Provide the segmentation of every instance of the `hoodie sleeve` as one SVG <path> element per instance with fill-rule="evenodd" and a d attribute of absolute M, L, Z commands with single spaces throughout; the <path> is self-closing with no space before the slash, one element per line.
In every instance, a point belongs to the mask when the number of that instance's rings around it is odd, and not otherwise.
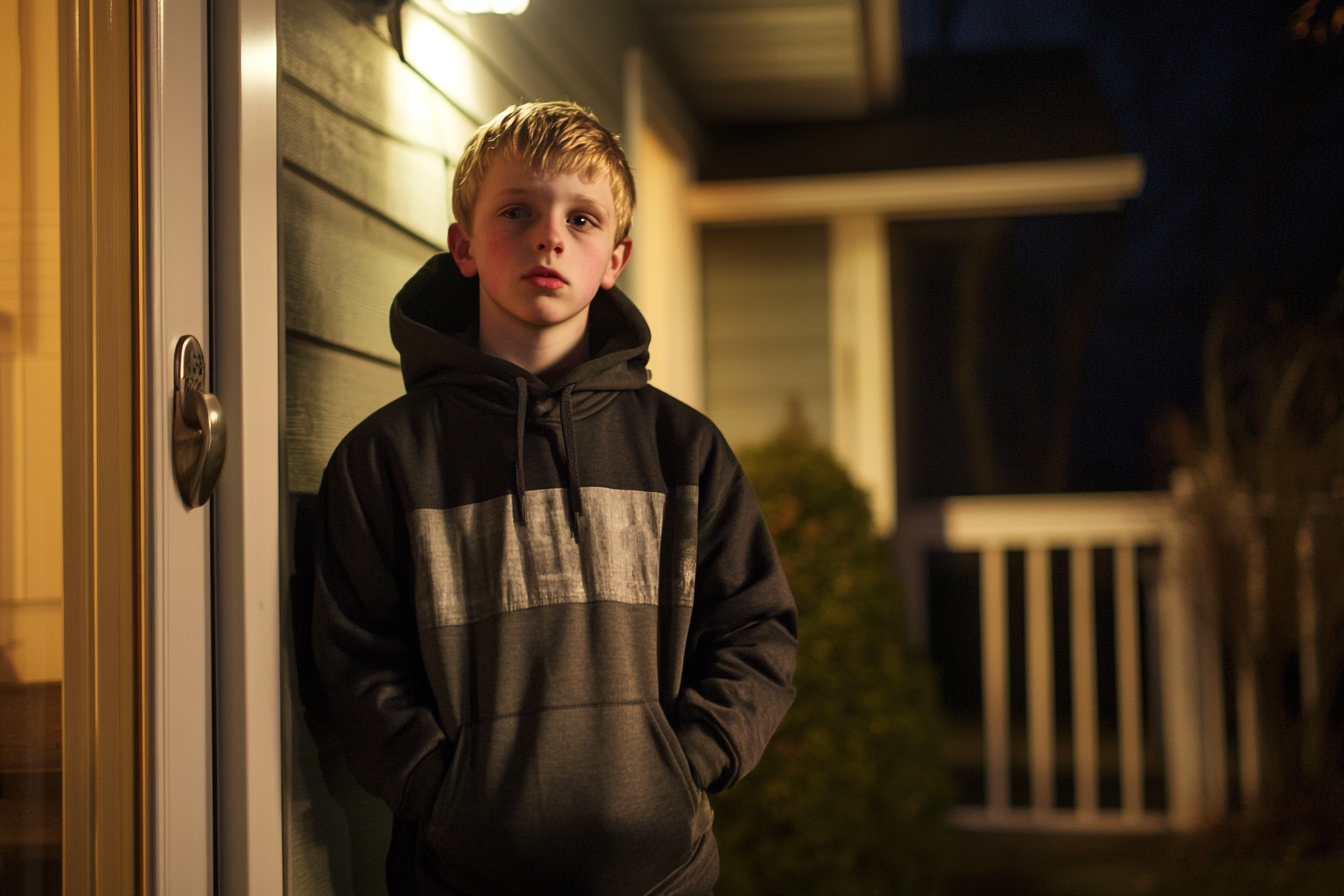
<path fill-rule="evenodd" d="M 337 451 L 328 466 L 318 498 L 316 524 L 313 641 L 314 656 L 330 705 L 331 721 L 356 779 L 399 815 L 417 819 L 427 818 L 445 776 L 450 748 L 439 721 L 420 651 L 414 609 L 407 532 L 393 477 L 382 469 L 372 444 L 349 439 Z"/>
<path fill-rule="evenodd" d="M 680 696 L 678 735 L 698 785 L 712 793 L 731 787 L 759 761 L 771 736 L 794 699 L 792 680 L 797 651 L 797 617 L 793 598 L 753 492 L 726 445 L 719 445 L 727 466 L 726 484 L 710 494 L 711 502 L 701 515 L 698 539 L 695 596 Z"/>

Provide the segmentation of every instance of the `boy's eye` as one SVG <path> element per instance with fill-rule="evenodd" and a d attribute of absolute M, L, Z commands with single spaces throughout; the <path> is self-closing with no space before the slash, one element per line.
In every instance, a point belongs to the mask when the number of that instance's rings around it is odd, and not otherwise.
<path fill-rule="evenodd" d="M 502 217 L 512 220 L 521 218 L 525 213 L 524 209 L 515 207 L 511 208 L 508 208 L 501 212 Z"/>
<path fill-rule="evenodd" d="M 587 227 L 596 223 L 590 216 L 580 213 L 571 216 L 571 223 L 580 227 Z"/>

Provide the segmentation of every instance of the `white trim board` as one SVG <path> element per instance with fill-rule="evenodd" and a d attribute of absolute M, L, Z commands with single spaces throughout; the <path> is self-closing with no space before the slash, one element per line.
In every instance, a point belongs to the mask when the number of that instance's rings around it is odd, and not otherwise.
<path fill-rule="evenodd" d="M 212 892 L 215 875 L 214 845 L 211 571 L 211 506 L 189 510 L 180 497 L 173 472 L 172 421 L 174 350 L 180 336 L 194 334 L 206 349 L 207 362 L 214 357 L 209 301 L 209 196 L 207 7 L 204 1 L 142 4 L 144 86 L 145 208 L 144 410 L 145 604 L 146 745 L 144 893 L 156 896 Z"/>
<path fill-rule="evenodd" d="M 914 219 L 1034 214 L 1112 209 L 1143 191 L 1144 169 L 1142 158 L 1133 154 L 1049 161 L 902 170 L 884 172 L 788 178 L 769 178 L 699 183 L 692 187 L 688 198 L 691 217 L 699 223 L 742 223 L 754 221 L 813 220 L 839 215 L 880 214 L 893 219 Z"/>

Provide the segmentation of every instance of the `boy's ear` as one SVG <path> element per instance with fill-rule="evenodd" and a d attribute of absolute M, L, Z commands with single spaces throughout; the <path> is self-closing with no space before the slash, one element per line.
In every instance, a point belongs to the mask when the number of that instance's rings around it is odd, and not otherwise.
<path fill-rule="evenodd" d="M 607 269 L 604 274 L 601 283 L 602 287 L 606 289 L 613 288 L 620 273 L 629 262 L 633 244 L 631 237 L 626 237 L 615 246 Z"/>
<path fill-rule="evenodd" d="M 462 275 L 468 278 L 475 276 L 478 272 L 478 267 L 476 261 L 471 253 L 470 239 L 464 228 L 457 223 L 452 223 L 448 232 L 448 241 L 450 252 Z"/>

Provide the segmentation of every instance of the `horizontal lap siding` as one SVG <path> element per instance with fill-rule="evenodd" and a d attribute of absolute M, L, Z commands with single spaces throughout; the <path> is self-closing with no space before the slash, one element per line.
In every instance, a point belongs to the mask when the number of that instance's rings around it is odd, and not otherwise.
<path fill-rule="evenodd" d="M 286 328 L 396 364 L 399 358 L 392 344 L 388 326 L 390 299 L 436 248 L 377 217 L 369 215 L 295 173 L 287 171 L 282 174 L 282 199 L 286 212 L 284 219 Z"/>
<path fill-rule="evenodd" d="M 371 413 L 403 393 L 401 373 L 397 366 L 313 344 L 292 333 L 286 340 L 289 490 L 298 493 L 316 493 L 328 459 L 346 433 Z"/>
<path fill-rule="evenodd" d="M 450 174 L 446 156 L 383 136 L 340 113 L 305 91 L 285 81 L 280 87 L 280 128 L 286 166 L 299 168 L 374 213 L 398 223 L 421 238 L 437 246 L 444 246 L 449 222 Z"/>
<path fill-rule="evenodd" d="M 484 123 L 508 105 L 528 99 L 526 90 L 505 67 L 494 64 L 482 50 L 463 41 L 456 29 L 450 28 L 409 3 L 402 11 L 403 47 L 407 64 L 436 89 L 474 119 Z"/>
<path fill-rule="evenodd" d="M 457 154 L 481 121 L 458 106 L 395 55 L 387 41 L 368 22 L 344 14 L 328 0 L 285 0 L 280 11 L 283 43 L 282 62 L 285 76 L 321 94 L 334 106 L 375 129 L 411 143 L 436 149 L 456 161 Z"/>
<path fill-rule="evenodd" d="M 331 451 L 353 424 L 403 391 L 395 352 L 386 327 L 392 296 L 424 260 L 447 244 L 453 167 L 475 128 L 513 102 L 536 99 L 570 99 L 594 109 L 606 124 L 620 128 L 623 53 L 637 31 L 629 14 L 589 0 L 549 0 L 519 17 L 454 17 L 436 3 L 413 0 L 403 8 L 404 63 L 391 47 L 384 18 L 367 16 L 368 6 L 334 0 L 282 0 L 279 13 L 281 81 L 280 88 L 281 191 L 286 341 L 288 480 L 290 492 L 314 493 Z"/>

